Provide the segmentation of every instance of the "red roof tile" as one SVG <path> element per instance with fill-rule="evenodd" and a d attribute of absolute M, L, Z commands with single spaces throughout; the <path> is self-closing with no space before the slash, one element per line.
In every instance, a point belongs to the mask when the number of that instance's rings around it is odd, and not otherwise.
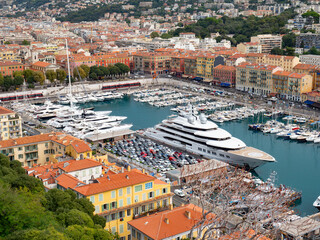
<path fill-rule="evenodd" d="M 8 109 L 1 106 L 0 107 L 0 115 L 7 114 L 9 114 L 14 113 L 14 112 Z"/>

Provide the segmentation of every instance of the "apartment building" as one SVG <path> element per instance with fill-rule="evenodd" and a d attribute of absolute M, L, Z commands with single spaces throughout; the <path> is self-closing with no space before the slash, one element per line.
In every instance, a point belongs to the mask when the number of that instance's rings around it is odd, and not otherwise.
<path fill-rule="evenodd" d="M 170 185 L 136 169 L 130 170 L 128 171 L 124 171 L 117 174 L 113 174 L 101 175 L 101 177 L 93 178 L 91 182 L 87 184 L 83 184 L 81 181 L 67 175 L 70 174 L 62 174 L 57 179 L 57 188 L 64 189 L 71 189 L 76 193 L 78 197 L 85 197 L 89 199 L 95 207 L 95 213 L 103 216 L 106 220 L 106 226 L 105 228 L 115 233 L 117 232 L 122 240 L 132 239 L 130 230 L 127 223 L 137 217 L 158 210 L 172 206 L 172 197 L 173 193 L 170 192 Z"/>
<path fill-rule="evenodd" d="M 250 53 L 262 53 L 262 47 L 259 43 L 255 42 L 243 42 L 245 43 L 241 43 L 237 45 L 237 50 L 240 52 L 245 54 Z"/>
<path fill-rule="evenodd" d="M 1 48 L 0 51 L 0 59 L 1 61 L 5 61 L 16 62 L 21 63 L 21 59 L 18 55 L 13 49 Z"/>
<path fill-rule="evenodd" d="M 195 77 L 197 74 L 197 57 L 189 56 L 184 59 L 184 75 L 188 77 Z"/>
<path fill-rule="evenodd" d="M 21 116 L 10 110 L 1 106 L 0 107 L 0 125 L 1 131 L 0 136 L 0 140 L 5 140 L 22 137 L 22 121 Z"/>
<path fill-rule="evenodd" d="M 310 55 L 300 55 L 300 62 L 304 64 L 318 65 L 319 67 L 320 63 L 320 56 L 318 55 L 314 55 L 308 54 Z"/>
<path fill-rule="evenodd" d="M 287 99 L 295 101 L 301 101 L 302 99 L 302 94 L 304 93 L 311 92 L 312 90 L 312 76 L 310 75 L 299 73 L 290 72 L 284 71 L 275 71 L 277 72 L 273 73 L 272 80 L 273 93 L 276 93 L 280 98 Z"/>
<path fill-rule="evenodd" d="M 218 65 L 218 66 L 213 68 L 213 82 L 215 85 L 219 85 L 227 87 L 233 87 L 235 86 L 236 78 L 236 69 L 234 66 L 230 66 Z"/>
<path fill-rule="evenodd" d="M 202 234 L 207 230 L 205 226 L 211 223 L 215 216 L 213 213 L 205 214 L 206 212 L 201 208 L 193 204 L 187 204 L 176 208 L 154 214 L 130 221 L 128 224 L 131 228 L 131 232 L 132 240 L 159 240 L 196 239 L 202 239 Z M 216 236 L 212 236 L 208 235 L 206 239 L 216 239 Z M 201 224 L 197 224 L 201 221 L 204 222 Z"/>
<path fill-rule="evenodd" d="M 208 53 L 206 54 L 204 54 L 197 56 L 197 76 L 205 78 L 210 79 L 212 80 L 213 76 L 213 68 L 219 65 L 224 65 L 225 63 L 224 57 L 214 54 Z"/>
<path fill-rule="evenodd" d="M 12 160 L 17 160 L 21 162 L 23 166 L 27 166 L 30 167 L 37 164 L 42 165 L 46 164 L 49 162 L 56 162 L 57 158 L 70 156 L 70 158 L 75 159 L 92 158 L 92 152 L 90 146 L 84 141 L 79 139 L 72 136 L 57 132 L 52 132 L 54 133 L 49 133 L 6 140 L 0 141 L 0 152 L 8 156 Z"/>
<path fill-rule="evenodd" d="M 282 71 L 283 69 L 277 66 L 265 65 L 254 63 L 250 63 L 246 62 L 239 64 L 236 68 L 236 88 L 239 90 L 245 91 L 256 94 L 261 95 L 267 95 L 271 93 L 273 88 L 272 87 L 272 74 L 278 71 Z"/>
<path fill-rule="evenodd" d="M 318 50 L 320 47 L 320 34 L 316 34 L 308 32 L 309 33 L 300 33 L 300 35 L 297 35 L 296 38 L 296 47 L 298 48 L 302 48 L 309 49 L 312 47 L 316 47 Z"/>
<path fill-rule="evenodd" d="M 314 90 L 320 88 L 320 66 L 317 65 L 305 64 L 300 63 L 302 64 L 298 64 L 293 68 L 293 72 L 305 74 L 310 75 L 313 77 L 313 81 L 312 88 Z"/>
<path fill-rule="evenodd" d="M 185 67 L 185 63 L 184 65 L 185 60 L 185 56 L 173 56 L 171 59 L 170 73 L 171 72 L 175 73 L 174 74 L 178 76 L 182 76 L 183 73 L 184 75 Z"/>
<path fill-rule="evenodd" d="M 170 69 L 171 57 L 171 55 L 167 53 L 157 52 L 145 52 L 141 53 L 136 53 L 133 57 L 134 70 L 136 71 L 140 71 L 149 74 L 157 74 L 155 75 L 167 73 Z"/>
<path fill-rule="evenodd" d="M 117 53 L 113 54 L 103 54 L 105 55 L 98 54 L 94 55 L 96 64 L 98 66 L 104 66 L 106 67 L 111 64 L 112 65 L 116 64 L 117 63 L 122 63 L 130 67 L 130 64 L 132 60 L 132 57 L 127 54 L 122 54 Z"/>
<path fill-rule="evenodd" d="M 24 69 L 25 69 L 23 64 L 17 62 L 5 61 L 4 62 L 0 62 L 0 73 L 4 76 L 13 76 L 13 72 L 18 71 L 24 71 Z"/>
<path fill-rule="evenodd" d="M 257 43 L 261 45 L 261 49 L 262 53 L 270 53 L 272 49 L 277 47 L 280 48 L 282 47 L 282 37 L 278 35 L 265 34 L 263 35 L 259 35 L 251 37 L 251 42 L 253 43 Z"/>

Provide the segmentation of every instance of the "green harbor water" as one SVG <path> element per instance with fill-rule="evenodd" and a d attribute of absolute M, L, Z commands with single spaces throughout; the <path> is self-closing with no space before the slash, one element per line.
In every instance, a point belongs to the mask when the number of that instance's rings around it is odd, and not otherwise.
<path fill-rule="evenodd" d="M 248 130 L 248 124 L 254 120 L 244 120 L 240 121 L 229 122 L 220 124 L 220 127 L 228 131 L 234 136 L 239 138 L 249 146 L 255 147 L 264 151 L 270 154 L 276 158 L 277 162 L 270 164 L 266 164 L 254 170 L 256 175 L 266 181 L 272 171 L 277 171 L 276 181 L 276 185 L 283 184 L 297 190 L 302 192 L 302 201 L 295 207 L 299 214 L 305 215 L 314 213 L 318 211 L 312 205 L 314 201 L 320 194 L 320 144 L 306 143 L 300 143 L 293 141 L 281 139 L 272 134 L 265 135 L 261 132 L 256 132 Z M 127 116 L 123 123 L 129 123 L 133 124 L 132 129 L 136 130 L 151 127 L 155 125 L 174 113 L 170 109 L 171 107 L 156 108 L 146 103 L 135 102 L 131 96 L 121 99 L 113 100 L 106 102 L 88 103 L 83 107 L 95 107 L 95 111 L 99 111 L 112 110 L 112 115 Z"/>

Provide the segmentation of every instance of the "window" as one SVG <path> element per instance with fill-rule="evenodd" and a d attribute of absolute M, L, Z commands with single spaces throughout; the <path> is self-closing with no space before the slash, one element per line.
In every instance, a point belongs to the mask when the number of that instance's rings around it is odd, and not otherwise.
<path fill-rule="evenodd" d="M 149 209 L 149 211 L 154 209 L 154 205 L 155 204 L 151 203 L 149 205 L 148 211 Z"/>
<path fill-rule="evenodd" d="M 127 200 L 127 205 L 130 205 L 131 203 L 131 197 L 128 197 Z"/>
<path fill-rule="evenodd" d="M 153 198 L 154 196 L 154 192 L 149 192 L 149 198 Z"/>
<path fill-rule="evenodd" d="M 18 151 L 22 151 L 22 147 L 20 147 L 19 146 Z"/>
<path fill-rule="evenodd" d="M 137 239 L 141 240 L 139 239 L 141 239 L 141 233 L 139 232 L 137 232 Z"/>
<path fill-rule="evenodd" d="M 160 201 L 157 201 L 157 208 L 160 208 L 161 206 Z"/>
<path fill-rule="evenodd" d="M 224 155 L 223 154 L 219 154 L 219 156 L 224 157 Z"/>
<path fill-rule="evenodd" d="M 145 184 L 145 188 L 146 190 L 151 189 L 152 189 L 153 185 L 153 184 L 154 183 L 150 182 Z"/>
<path fill-rule="evenodd" d="M 144 212 L 146 211 L 146 206 L 144 204 L 141 208 L 141 211 Z"/>
<path fill-rule="evenodd" d="M 109 204 L 103 204 L 102 207 L 102 211 L 110 210 L 109 209 Z"/>
<path fill-rule="evenodd" d="M 133 237 L 136 237 L 136 233 L 135 229 L 131 229 L 133 230 L 131 232 Z"/>
<path fill-rule="evenodd" d="M 98 205 L 96 206 L 95 207 L 95 213 L 99 213 L 100 211 L 100 209 Z"/>
<path fill-rule="evenodd" d="M 23 157 L 23 154 L 19 154 L 18 157 L 20 159 L 24 158 Z"/>
<path fill-rule="evenodd" d="M 139 186 L 135 186 L 135 192 L 138 192 L 142 191 L 142 185 L 137 185 Z"/>
<path fill-rule="evenodd" d="M 160 192 L 159 190 L 160 189 L 156 190 L 156 196 L 159 196 Z"/>
<path fill-rule="evenodd" d="M 111 230 L 112 233 L 116 233 L 116 227 L 112 227 Z"/>
<path fill-rule="evenodd" d="M 167 188 L 163 188 L 162 191 L 163 194 L 167 193 Z"/>
<path fill-rule="evenodd" d="M 143 201 L 146 200 L 146 193 L 143 193 L 142 198 Z"/>
<path fill-rule="evenodd" d="M 135 197 L 135 203 L 138 202 L 139 202 L 139 196 L 137 194 Z"/>
<path fill-rule="evenodd" d="M 119 200 L 119 207 L 122 207 L 123 205 L 123 199 Z"/>
<path fill-rule="evenodd" d="M 49 157 L 46 157 L 46 162 L 49 162 Z"/>
<path fill-rule="evenodd" d="M 91 196 L 90 199 L 90 200 L 93 204 L 95 199 L 94 197 L 95 196 Z"/>
<path fill-rule="evenodd" d="M 111 198 L 115 198 L 116 197 L 116 193 L 117 192 L 113 191 L 111 193 Z"/>
<path fill-rule="evenodd" d="M 127 194 L 131 194 L 131 187 L 127 187 Z"/>
<path fill-rule="evenodd" d="M 167 205 L 167 200 L 165 200 L 167 199 L 163 200 L 163 207 L 166 207 Z"/>
<path fill-rule="evenodd" d="M 139 208 L 137 207 L 135 208 L 134 209 L 134 214 L 137 215 L 139 214 Z"/>
<path fill-rule="evenodd" d="M 124 216 L 124 211 L 120 211 L 119 214 L 119 218 L 123 218 Z"/>
<path fill-rule="evenodd" d="M 111 220 L 115 220 L 116 218 L 116 214 L 114 213 L 112 214 L 111 215 Z"/>
<path fill-rule="evenodd" d="M 121 190 L 120 188 L 118 192 L 120 198 L 123 194 L 122 188 Z"/>
<path fill-rule="evenodd" d="M 131 235 L 129 234 L 128 236 L 128 240 L 131 240 Z"/>
<path fill-rule="evenodd" d="M 99 201 L 103 201 L 103 194 L 99 194 Z"/>
<path fill-rule="evenodd" d="M 127 216 L 130 216 L 131 214 L 131 209 L 127 209 Z"/>
<path fill-rule="evenodd" d="M 113 209 L 117 207 L 117 202 L 112 202 L 111 205 L 110 209 Z"/>

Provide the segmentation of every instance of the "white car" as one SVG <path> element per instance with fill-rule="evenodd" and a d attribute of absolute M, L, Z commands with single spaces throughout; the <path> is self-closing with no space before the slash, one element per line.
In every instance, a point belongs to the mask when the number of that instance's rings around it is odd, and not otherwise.
<path fill-rule="evenodd" d="M 175 189 L 174 192 L 175 194 L 181 197 L 185 197 L 186 196 L 184 192 L 183 191 L 179 189 Z"/>

